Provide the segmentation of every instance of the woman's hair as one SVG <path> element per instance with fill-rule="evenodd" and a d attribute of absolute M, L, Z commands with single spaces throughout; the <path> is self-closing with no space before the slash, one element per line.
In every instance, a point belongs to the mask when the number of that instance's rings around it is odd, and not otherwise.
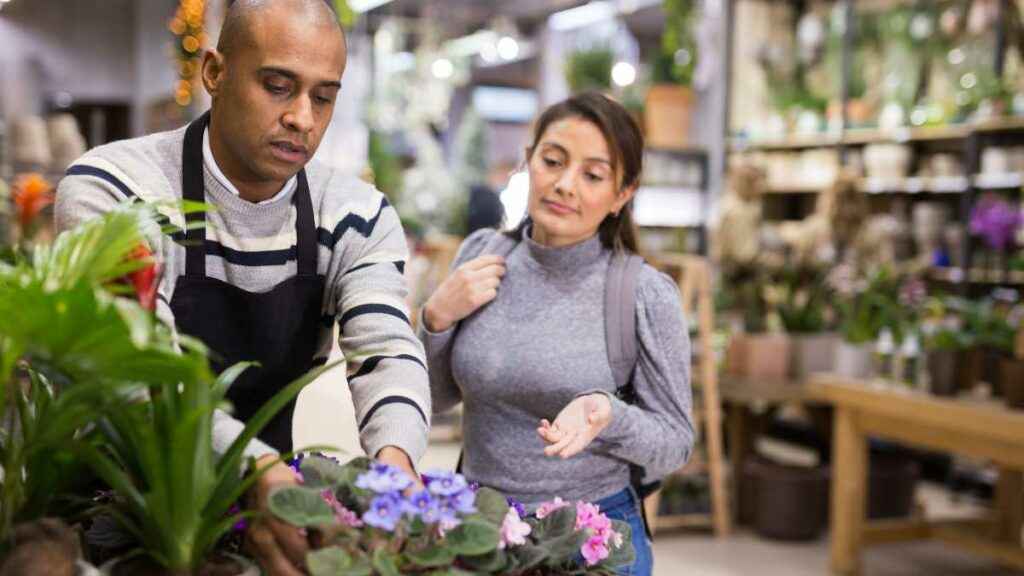
<path fill-rule="evenodd" d="M 635 120 L 623 106 L 599 92 L 586 92 L 571 97 L 546 109 L 537 120 L 534 127 L 532 144 L 527 148 L 527 162 L 531 158 L 540 140 L 550 125 L 565 118 L 580 118 L 593 124 L 601 131 L 609 148 L 613 171 L 617 179 L 616 188 L 620 191 L 639 184 L 642 169 L 644 145 L 641 131 Z M 598 233 L 604 246 L 612 250 L 638 252 L 635 226 L 632 215 L 632 199 L 621 208 L 618 217 L 610 213 L 599 225 Z M 532 222 L 527 214 L 520 223 L 507 234 L 517 239 L 521 238 L 523 231 Z"/>

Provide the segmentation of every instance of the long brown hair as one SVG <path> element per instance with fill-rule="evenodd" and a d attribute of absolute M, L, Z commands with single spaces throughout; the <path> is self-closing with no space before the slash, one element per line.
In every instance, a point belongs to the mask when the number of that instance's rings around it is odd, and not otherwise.
<path fill-rule="evenodd" d="M 617 102 L 598 92 L 586 92 L 571 97 L 546 109 L 534 124 L 532 144 L 527 148 L 527 161 L 531 159 L 537 145 L 550 125 L 565 118 L 577 117 L 594 124 L 603 134 L 610 151 L 613 170 L 618 179 L 618 190 L 621 191 L 639 184 L 642 169 L 644 145 L 641 131 L 633 117 Z M 632 199 L 623 206 L 618 215 L 610 214 L 599 225 L 598 231 L 602 244 L 609 250 L 638 252 L 637 234 L 632 214 Z M 521 238 L 524 230 L 531 222 L 528 213 L 519 224 L 507 234 L 516 239 Z"/>

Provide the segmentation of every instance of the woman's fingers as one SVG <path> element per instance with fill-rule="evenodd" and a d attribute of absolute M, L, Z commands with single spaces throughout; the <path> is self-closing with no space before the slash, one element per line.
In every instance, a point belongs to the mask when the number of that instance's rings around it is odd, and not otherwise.
<path fill-rule="evenodd" d="M 580 434 L 576 431 L 572 431 L 567 433 L 557 442 L 545 448 L 545 455 L 550 457 L 559 454 L 566 446 L 570 445 L 575 438 Z"/>

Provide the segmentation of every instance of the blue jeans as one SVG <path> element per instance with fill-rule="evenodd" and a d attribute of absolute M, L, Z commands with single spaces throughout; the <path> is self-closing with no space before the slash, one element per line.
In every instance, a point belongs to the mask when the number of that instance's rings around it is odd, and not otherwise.
<path fill-rule="evenodd" d="M 632 542 L 635 552 L 635 560 L 634 565 L 618 569 L 617 574 L 624 576 L 651 576 L 653 567 L 653 555 L 650 541 L 647 537 L 641 508 L 642 504 L 631 486 L 622 491 L 595 502 L 603 513 L 611 519 L 629 523 L 632 534 Z"/>

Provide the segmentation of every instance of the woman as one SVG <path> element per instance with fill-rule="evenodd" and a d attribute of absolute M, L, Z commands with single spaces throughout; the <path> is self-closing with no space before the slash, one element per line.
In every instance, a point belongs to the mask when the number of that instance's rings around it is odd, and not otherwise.
<path fill-rule="evenodd" d="M 464 474 L 472 480 L 497 489 L 524 503 L 529 511 L 553 497 L 596 502 L 609 517 L 631 523 L 637 562 L 624 574 L 651 574 L 652 557 L 638 497 L 630 484 L 630 463 L 644 467 L 649 477 L 661 477 L 686 463 L 695 437 L 690 416 L 689 341 L 674 282 L 645 264 L 638 273 L 636 293 L 636 331 L 638 358 L 632 379 L 637 401 L 630 405 L 617 398 L 604 337 L 604 282 L 613 251 L 637 251 L 630 203 L 639 183 L 643 153 L 642 136 L 633 118 L 618 104 L 597 92 L 575 96 L 546 110 L 537 121 L 532 144 L 526 149 L 530 184 L 527 218 L 511 232 L 479 231 L 466 238 L 453 265 L 454 271 L 426 302 L 420 327 L 427 352 L 434 409 L 440 413 L 464 401 Z M 506 234 L 518 242 L 505 258 L 488 252 L 498 234 Z"/>

